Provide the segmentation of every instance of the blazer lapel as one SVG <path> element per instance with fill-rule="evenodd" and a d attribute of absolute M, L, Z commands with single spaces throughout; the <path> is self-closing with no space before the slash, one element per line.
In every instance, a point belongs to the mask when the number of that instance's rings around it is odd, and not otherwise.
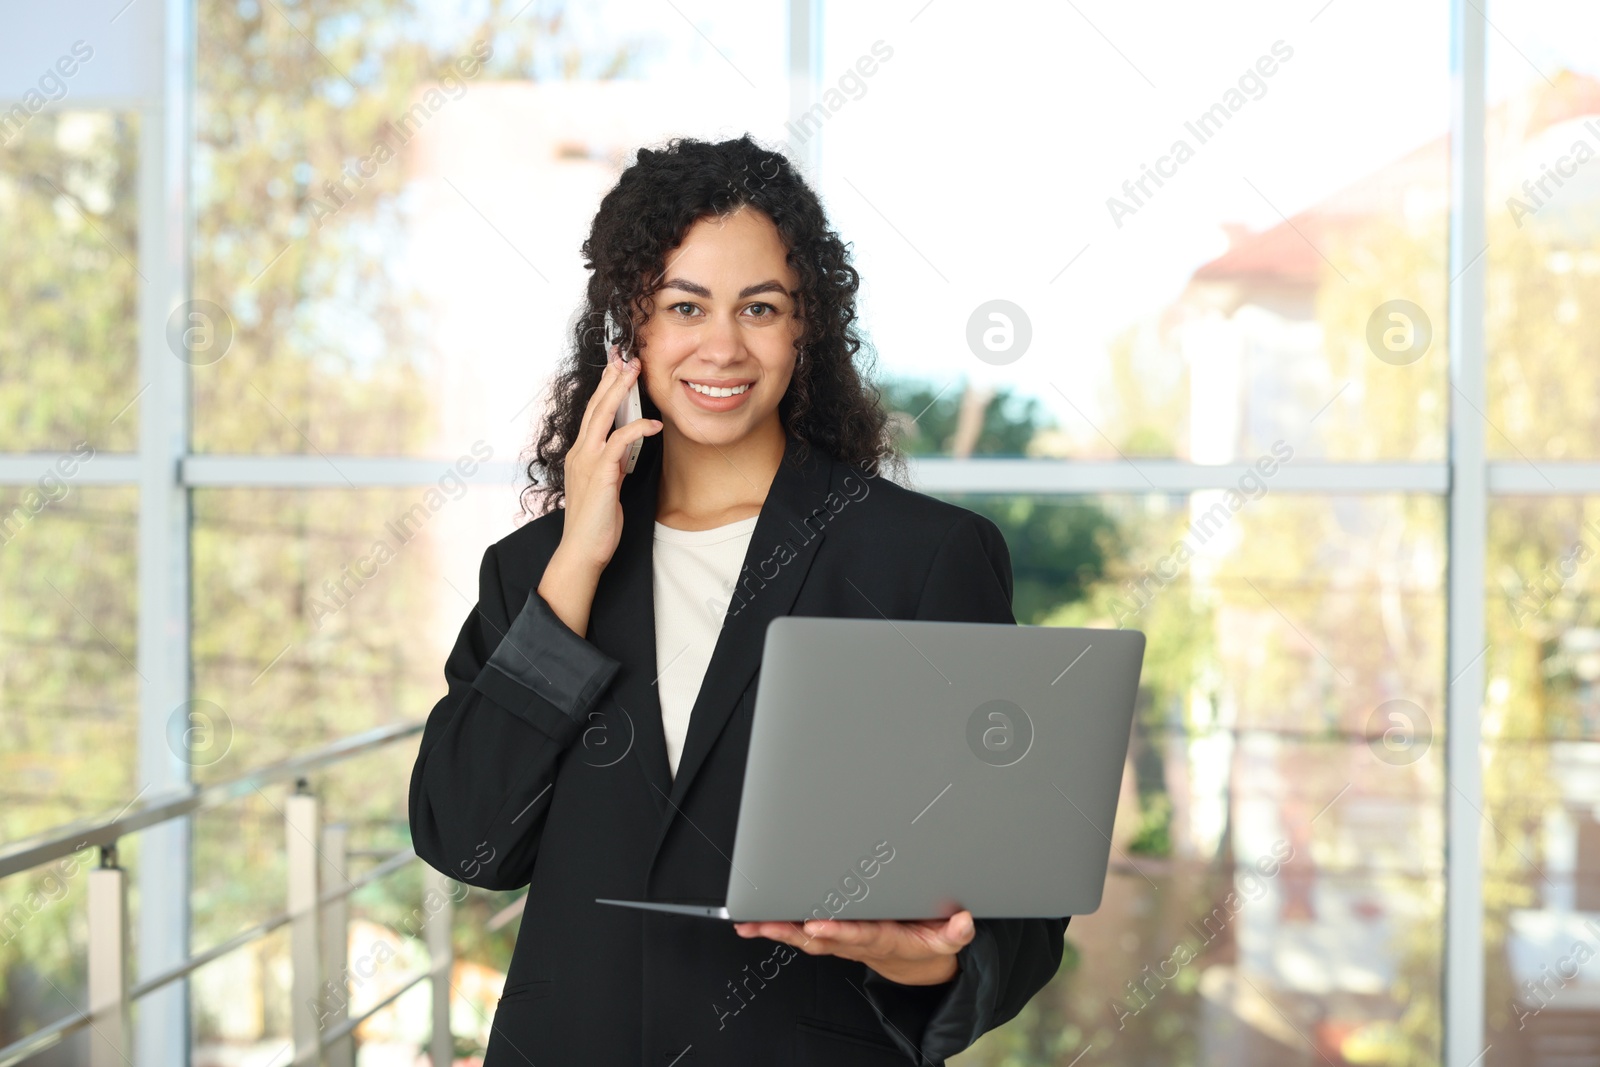
<path fill-rule="evenodd" d="M 597 646 L 623 664 L 609 692 L 631 725 L 632 756 L 651 786 L 650 794 L 659 814 L 667 813 L 666 797 L 672 785 L 658 696 L 652 560 L 661 453 L 660 441 L 648 439 L 633 473 L 625 475 L 618 497 L 624 514 L 622 535 L 613 558 L 600 576 L 591 610 L 590 638 Z"/>
<path fill-rule="evenodd" d="M 831 483 L 833 461 L 813 445 L 804 464 L 798 459 L 798 439 L 789 435 L 785 453 L 761 509 L 724 622 L 695 703 L 675 778 L 667 760 L 658 689 L 653 574 L 654 530 L 662 450 L 657 439 L 648 439 L 635 471 L 625 477 L 619 496 L 625 520 L 618 548 L 599 580 L 591 612 L 589 640 L 624 664 L 609 693 L 632 725 L 632 757 L 647 781 L 665 830 L 758 666 L 768 622 L 790 611 L 823 536 L 824 522 L 811 513 L 822 508 Z"/>
<path fill-rule="evenodd" d="M 820 543 L 828 513 L 823 502 L 831 484 L 832 460 L 813 445 L 804 464 L 797 455 L 799 440 L 790 434 L 784 456 L 762 505 L 718 639 L 692 710 L 689 726 L 669 797 L 675 813 L 759 664 L 768 622 L 790 611 Z M 661 733 L 658 703 L 656 733 Z M 811 517 L 820 508 L 823 518 Z"/>

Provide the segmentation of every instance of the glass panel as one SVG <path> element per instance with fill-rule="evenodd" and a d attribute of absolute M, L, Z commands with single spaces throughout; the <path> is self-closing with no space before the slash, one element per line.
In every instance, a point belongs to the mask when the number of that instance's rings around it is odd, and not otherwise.
<path fill-rule="evenodd" d="M 787 98 L 784 4 L 701 3 L 689 10 L 639 2 L 598 6 L 504 2 L 446 8 L 389 1 L 285 6 L 252 3 L 202 3 L 198 62 L 196 308 L 207 348 L 194 362 L 195 445 L 202 452 L 454 455 L 480 435 L 504 455 L 524 445 L 541 407 L 538 396 L 567 344 L 567 328 L 586 276 L 580 249 L 593 213 L 633 149 L 673 134 L 779 136 Z"/>
<path fill-rule="evenodd" d="M 426 923 L 440 911 L 441 901 L 426 898 L 425 866 L 416 860 L 349 895 L 345 970 L 343 988 L 323 986 L 310 1004 L 292 1002 L 290 945 L 286 929 L 231 953 L 197 971 L 191 984 L 191 1024 L 196 1063 L 279 1063 L 291 1036 L 293 1012 L 311 1011 L 326 1029 L 367 1010 L 427 968 Z M 284 843 L 286 802 L 293 787 L 285 783 L 200 814 L 194 825 L 193 899 L 195 951 L 208 949 L 283 911 L 288 873 Z M 349 849 L 342 875 L 326 878 L 324 889 L 349 885 L 397 850 L 409 848 L 404 797 L 416 748 L 413 740 L 313 773 L 310 784 L 323 803 L 323 825 L 345 824 Z M 492 919 L 521 893 L 489 893 L 456 885 L 451 902 L 459 958 L 453 972 L 456 1005 L 453 1016 L 458 1049 L 475 1042 L 480 1056 L 516 934 L 516 925 Z M 413 1063 L 431 1035 L 430 988 L 427 982 L 412 987 L 356 1029 L 363 1062 Z M 327 839 L 317 842 L 320 856 L 332 863 Z"/>
<path fill-rule="evenodd" d="M 487 544 L 509 532 L 518 507 L 514 488 L 469 488 L 453 467 L 442 466 L 439 486 L 348 490 L 200 489 L 194 493 L 194 692 L 220 726 L 211 746 L 194 760 L 196 781 L 217 781 L 332 740 L 386 724 L 419 719 L 443 693 L 443 663 L 478 592 L 478 567 Z M 404 811 L 405 782 L 373 782 L 355 795 L 388 817 Z"/>
<path fill-rule="evenodd" d="M 905 8 L 866 4 L 827 4 L 823 85 L 840 90 L 815 127 L 824 144 L 822 178 L 837 229 L 856 244 L 863 281 L 863 322 L 887 371 L 929 378 L 955 395 L 1006 389 L 1040 400 L 1056 425 L 1014 450 L 1030 456 L 1169 456 L 1209 463 L 1252 460 L 1282 438 L 1304 459 L 1439 459 L 1445 454 L 1448 153 L 1447 5 L 1391 5 L 1382 10 L 1384 34 L 1351 8 L 1292 17 L 1267 0 L 1199 5 L 1167 1 L 1159 4 L 992 5 L 978 21 L 916 4 L 908 27 Z M 1356 76 L 1350 56 L 1383 78 Z M 953 75 L 950 56 L 968 60 Z"/>
<path fill-rule="evenodd" d="M 519 503 L 514 487 L 469 486 L 476 460 L 467 454 L 427 487 L 348 490 L 202 489 L 194 493 L 194 693 L 205 730 L 195 756 L 194 779 L 213 782 L 377 726 L 422 719 L 444 693 L 443 663 L 478 595 L 478 569 L 485 547 L 513 529 Z M 284 904 L 283 790 L 270 790 L 198 818 L 195 831 L 195 947 L 208 948 L 281 910 Z M 417 969 L 423 956 L 423 868 L 414 863 L 362 890 L 352 901 L 350 1004 L 359 1013 Z M 313 774 L 309 785 L 323 800 L 325 823 L 346 823 L 352 850 L 408 848 L 407 793 L 417 742 L 413 738 Z M 216 964 L 195 981 L 197 1045 L 232 1055 L 288 1032 L 269 1008 L 284 961 L 263 956 Z M 465 1041 L 492 1012 L 514 942 L 516 924 L 493 920 L 518 894 L 473 891 L 455 902 L 458 951 L 455 1012 Z M 364 1043 L 408 1042 L 427 1021 L 425 986 L 407 993 L 362 1033 Z M 369 856 L 350 861 L 352 879 L 380 860 Z"/>
<path fill-rule="evenodd" d="M 1600 456 L 1600 426 L 1594 417 L 1595 396 L 1600 395 L 1600 362 L 1594 355 L 1600 340 L 1600 162 L 1600 55 L 1592 46 L 1600 34 L 1600 9 L 1579 0 L 1494 4 L 1488 50 L 1491 102 L 1486 133 L 1488 218 L 1486 327 L 1489 383 L 1486 444 L 1492 456 L 1509 459 L 1593 459 Z"/>
<path fill-rule="evenodd" d="M 190 1021 L 192 1055 L 194 1064 L 277 1064 L 291 1062 L 293 1011 L 309 1010 L 292 1002 L 290 928 L 285 925 L 258 940 L 225 955 L 192 973 L 190 981 Z M 263 881 L 278 892 L 277 912 L 283 909 L 282 819 L 273 824 L 271 808 L 259 798 L 245 802 L 246 838 L 233 850 L 240 854 L 260 832 L 260 847 L 250 849 L 259 865 L 246 869 L 242 863 L 230 863 L 240 888 L 260 892 Z M 194 897 L 196 949 L 209 947 L 215 939 L 204 939 L 200 926 L 211 927 L 218 921 L 199 910 L 208 904 L 220 905 L 225 915 L 234 909 L 228 895 L 198 891 Z M 273 801 L 281 807 L 284 790 L 274 792 Z M 261 812 L 266 812 L 258 828 L 250 825 Z M 197 872 L 201 861 L 197 851 L 195 858 Z"/>
<path fill-rule="evenodd" d="M 1097 1064 L 1437 1063 L 1441 1039 L 1442 804 L 1443 508 L 1435 499 L 1395 496 L 1319 498 L 1280 495 L 1249 483 L 1232 492 L 1092 498 L 966 497 L 957 501 L 996 519 L 1011 545 L 1020 623 L 1133 627 L 1148 634 L 1140 702 L 1113 839 L 1112 867 L 1101 910 L 1071 920 L 1062 969 L 1020 1015 L 950 1061 L 963 1067 L 1066 1067 L 1090 1049 Z"/>
<path fill-rule="evenodd" d="M 343 988 L 323 986 L 311 1003 L 292 1003 L 290 946 L 286 929 L 226 955 L 198 971 L 191 984 L 192 1037 L 196 1063 L 280 1063 L 297 1011 L 312 1011 L 324 1030 L 371 1008 L 428 967 L 427 924 L 443 905 L 424 881 L 425 866 L 416 860 L 349 895 L 345 971 Z M 284 843 L 286 802 L 293 787 L 285 783 L 242 798 L 194 819 L 193 949 L 206 950 L 283 911 L 288 873 Z M 413 739 L 314 773 L 309 783 L 323 804 L 323 825 L 344 824 L 349 850 L 341 876 L 327 877 L 324 889 L 349 885 L 397 850 L 407 849 L 406 791 L 416 746 Z M 516 924 L 494 919 L 520 892 L 490 893 L 455 884 L 450 901 L 459 957 L 453 969 L 457 1049 L 474 1047 L 481 1057 L 516 935 Z M 430 986 L 425 982 L 412 987 L 356 1029 L 363 1062 L 413 1062 L 431 1035 Z M 317 843 L 319 856 L 331 863 L 334 857 L 325 838 Z"/>
<path fill-rule="evenodd" d="M 115 813 L 134 796 L 138 702 L 136 595 L 136 488 L 72 485 L 70 456 L 49 467 L 36 484 L 0 486 L 0 684 L 7 735 L 0 752 L 0 839 L 15 840 L 81 817 Z"/>
<path fill-rule="evenodd" d="M 1486 831 L 1483 838 L 1486 954 L 1487 1065 L 1551 1064 L 1564 1055 L 1573 1063 L 1600 1056 L 1600 973 L 1590 958 L 1600 954 L 1600 609 L 1600 573 L 1593 561 L 1600 548 L 1600 504 L 1589 498 L 1513 499 L 1496 500 L 1491 511 L 1487 599 L 1487 692 L 1483 720 Z"/>
<path fill-rule="evenodd" d="M 0 299 L 0 453 L 70 449 L 85 440 L 98 452 L 127 452 L 137 448 L 138 404 L 138 115 L 130 112 L 74 111 L 29 113 L 0 109 Z"/>
<path fill-rule="evenodd" d="M 80 818 L 115 815 L 136 797 L 138 699 L 136 601 L 136 488 L 73 485 L 70 461 L 57 467 L 41 459 L 42 477 L 34 484 L 0 486 L 0 727 L 0 841 L 13 842 Z M 99 863 L 98 849 L 85 849 L 0 883 L 0 1047 L 85 1005 L 87 974 L 87 872 Z M 87 1038 L 74 1037 L 58 1062 L 86 1062 Z M 123 865 L 136 870 L 138 834 L 120 852 Z"/>

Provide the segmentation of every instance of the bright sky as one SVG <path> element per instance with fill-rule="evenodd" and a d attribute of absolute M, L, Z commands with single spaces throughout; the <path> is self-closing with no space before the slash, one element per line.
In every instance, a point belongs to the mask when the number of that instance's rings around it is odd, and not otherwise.
<path fill-rule="evenodd" d="M 1445 131 L 1449 117 L 1445 5 L 1336 0 L 1318 13 L 1318 3 L 1151 4 L 986 5 L 982 21 L 961 17 L 961 8 L 934 0 L 913 22 L 881 5 L 836 5 L 831 9 L 827 70 L 839 70 L 877 37 L 897 49 L 863 100 L 842 110 L 827 127 L 825 183 L 836 222 L 858 244 L 871 295 L 869 318 L 885 367 L 942 375 L 961 373 L 1054 398 L 1044 381 L 1077 382 L 1113 335 L 1171 302 L 1193 270 L 1225 249 L 1224 221 L 1265 229 Z M 973 307 L 996 296 L 1021 304 L 1033 320 L 1034 345 L 1019 363 L 996 368 L 975 360 L 964 344 L 964 324 Z M 1183 126 L 1218 101 L 1275 43 L 1291 54 L 1223 128 L 1203 144 Z M 1182 137 L 1196 150 L 1147 204 L 1117 226 L 1105 202 Z M 981 58 L 954 77 L 951 55 Z"/>
<path fill-rule="evenodd" d="M 1167 306 L 1194 269 L 1226 248 L 1219 224 L 1232 221 L 1266 229 L 1447 131 L 1449 117 L 1449 33 L 1447 4 L 1384 0 L 1123 4 L 1094 0 L 1055 5 L 1012 2 L 985 3 L 983 19 L 947 0 L 911 0 L 899 4 L 828 4 L 823 84 L 832 83 L 880 38 L 895 55 L 826 126 L 823 185 L 835 223 L 857 246 L 867 294 L 865 315 L 887 369 L 1006 383 L 1063 407 L 1050 382 L 1096 375 L 1105 342 L 1137 319 Z M 1528 89 L 1564 66 L 1593 72 L 1600 63 L 1600 4 L 1524 0 L 1490 7 L 1490 97 Z M 1010 366 L 991 367 L 972 357 L 964 342 L 965 319 L 979 303 L 998 297 L 1020 304 L 1031 316 L 1035 338 L 1027 356 Z M 1294 52 L 1220 132 L 1202 144 L 1184 129 L 1279 40 Z M 1105 202 L 1181 136 L 1197 151 L 1155 196 L 1118 228 Z"/>
<path fill-rule="evenodd" d="M 863 280 L 862 320 L 886 372 L 946 381 L 961 376 L 1039 396 L 1071 422 L 1051 383 L 1063 385 L 1092 413 L 1109 339 L 1170 304 L 1194 269 L 1224 250 L 1223 222 L 1267 229 L 1447 131 L 1449 117 L 1449 30 L 1444 0 L 1239 0 L 1226 4 L 1161 3 L 1129 5 L 1093 0 L 1050 5 L 1010 0 L 984 4 L 981 17 L 955 0 L 853 3 L 825 2 L 822 86 L 838 86 L 862 56 L 892 52 L 825 124 L 819 186 L 835 227 L 853 249 Z M 565 29 L 591 57 L 632 41 L 637 88 L 646 89 L 648 117 L 609 120 L 588 135 L 594 143 L 655 141 L 669 132 L 724 138 L 745 131 L 778 143 L 788 107 L 786 5 L 776 0 L 619 0 L 605 5 L 570 5 Z M 540 350 L 560 347 L 582 277 L 575 249 L 606 181 L 567 190 L 572 209 L 551 213 L 547 190 L 532 205 L 515 167 L 498 179 L 489 160 L 443 168 L 462 192 L 553 280 L 536 298 L 552 302 L 531 322 Z M 1597 63 L 1581 46 L 1600 38 L 1600 6 L 1534 0 L 1491 7 L 1491 96 L 1523 90 L 1564 66 L 1593 70 Z M 468 299 L 488 284 L 523 284 L 527 265 L 459 203 L 462 218 L 437 234 Z M 975 359 L 966 342 L 967 320 L 977 305 L 997 297 L 1019 304 L 1032 320 L 1033 344 L 1021 361 L 997 367 Z M 1105 202 L 1182 137 L 1196 150 L 1146 205 L 1116 225 Z M 1219 132 L 1202 144 L 1185 126 L 1217 101 L 1277 45 L 1276 69 Z M 448 128 L 484 103 L 471 97 L 442 122 Z M 498 346 L 486 334 L 472 346 L 482 360 Z M 573 128 L 580 140 L 592 113 Z M 524 230 L 514 217 L 532 211 Z"/>

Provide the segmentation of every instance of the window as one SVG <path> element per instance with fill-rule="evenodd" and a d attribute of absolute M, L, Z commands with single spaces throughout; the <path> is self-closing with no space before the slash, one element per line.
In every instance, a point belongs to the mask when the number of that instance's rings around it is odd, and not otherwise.
<path fill-rule="evenodd" d="M 127 804 L 144 786 L 210 782 L 367 727 L 421 716 L 442 691 L 441 659 L 473 598 L 482 547 L 514 526 L 521 461 L 581 290 L 583 229 L 633 148 L 675 135 L 761 137 L 804 163 L 863 274 L 861 322 L 921 487 L 992 516 L 1010 544 L 1021 622 L 1143 628 L 1151 642 L 1104 907 L 1070 924 L 1063 970 L 1023 1014 L 956 1059 L 963 1065 L 1148 1062 L 1534 1064 L 1596 1056 L 1600 906 L 1600 627 L 1593 608 L 1600 534 L 1595 313 L 1600 287 L 1600 13 L 1570 0 L 1422 5 L 1310 3 L 988 5 L 979 19 L 948 3 L 546 3 L 114 3 L 15 13 L 0 44 L 0 684 L 7 732 L 4 825 L 10 839 Z M 170 835 L 134 834 L 121 858 L 139 877 L 134 939 L 168 962 L 224 941 L 281 906 L 278 794 L 264 793 Z M 138 1024 L 163 1039 L 188 1021 L 197 1057 L 280 1047 L 291 1017 L 278 934 L 197 972 L 183 996 L 143 1001 Z M 30 1031 L 83 1000 L 80 881 L 39 912 L 16 912 L 50 872 L 0 882 L 0 1016 Z M 462 1041 L 477 1043 L 514 936 L 515 894 L 473 894 L 460 916 Z M 398 846 L 404 757 L 391 752 L 342 765 L 324 787 L 357 848 Z M 403 871 L 353 900 L 352 959 L 386 956 L 396 976 L 423 961 L 402 914 L 419 889 Z M 415 1046 L 415 990 L 363 1037 Z M 192 18 L 194 54 L 168 50 L 165 14 Z M 207 743 L 163 761 L 171 729 Z"/>

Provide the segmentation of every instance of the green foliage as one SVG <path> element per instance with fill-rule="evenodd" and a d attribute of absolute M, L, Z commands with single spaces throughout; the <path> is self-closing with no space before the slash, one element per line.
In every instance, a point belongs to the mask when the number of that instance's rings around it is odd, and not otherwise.
<path fill-rule="evenodd" d="M 562 6 L 492 0 L 440 20 L 438 6 L 416 0 L 307 0 L 291 5 L 200 0 L 196 95 L 194 296 L 224 307 L 235 330 L 226 358 L 192 370 L 196 451 L 415 454 L 435 430 L 427 302 L 394 270 L 409 211 L 407 164 L 396 158 L 356 182 L 348 177 L 380 142 L 403 146 L 395 124 L 480 41 L 494 50 L 467 90 L 493 79 L 625 74 L 632 50 L 579 49 L 561 33 Z M 422 716 L 442 693 L 442 653 L 415 620 L 468 612 L 438 580 L 428 547 L 411 547 L 322 627 L 309 616 L 308 601 L 369 547 L 385 521 L 419 501 L 420 490 L 200 490 L 193 497 L 194 694 L 217 705 L 234 732 L 225 758 L 196 768 L 196 780 L 212 781 L 375 725 Z M 98 457 L 138 445 L 138 247 L 138 198 L 138 115 L 89 112 L 35 114 L 0 157 L 0 449 L 64 451 L 86 439 Z M 8 841 L 89 814 L 116 812 L 135 795 L 135 488 L 76 485 L 0 540 L 0 703 L 6 710 L 0 770 L 0 830 Z M 211 946 L 284 907 L 282 788 L 242 798 L 193 820 L 195 948 Z M 52 894 L 25 876 L 0 884 L 0 914 L 21 918 L 0 934 L 0 987 L 27 967 L 82 1000 L 82 871 Z M 405 793 L 414 746 L 399 745 L 312 777 L 329 818 L 351 822 L 354 848 L 405 846 Z M 457 916 L 463 955 L 503 969 L 517 928 L 485 931 L 500 895 L 472 894 Z M 415 866 L 362 892 L 356 908 L 398 923 L 418 904 L 421 883 Z M 259 997 L 268 1030 L 282 1020 L 271 985 L 225 995 Z M 196 1029 L 202 1043 L 215 1035 L 215 1022 L 197 996 Z M 123 863 L 137 876 L 138 834 L 121 848 Z M 280 937 L 259 946 L 268 966 L 282 964 Z M 53 994 L 33 1023 L 49 1023 L 65 1006 Z M 330 213 L 330 182 L 347 190 Z M 8 513 L 27 488 L 4 497 Z"/>
<path fill-rule="evenodd" d="M 1093 499 L 974 494 L 949 496 L 952 501 L 994 521 L 1004 533 L 1011 556 L 1014 584 L 1014 614 L 1020 623 L 1038 624 L 1064 605 L 1081 600 L 1093 584 L 1101 579 L 1121 548 L 1117 526 Z M 1039 401 L 1001 391 L 992 397 L 953 388 L 941 390 L 926 382 L 893 379 L 884 388 L 885 401 L 901 429 L 900 442 L 907 455 L 943 455 L 959 437 L 963 403 L 981 414 L 981 429 L 973 438 L 971 455 L 1022 455 L 1040 432 L 1052 428 Z"/>
<path fill-rule="evenodd" d="M 1172 851 L 1171 831 L 1172 805 L 1169 796 L 1164 793 L 1153 793 L 1141 799 L 1142 808 L 1138 829 L 1125 848 L 1130 854 L 1163 857 L 1170 856 Z"/>
<path fill-rule="evenodd" d="M 0 353 L 0 419 L 6 451 L 66 451 L 79 441 L 88 441 L 98 453 L 125 452 L 136 448 L 139 412 L 132 404 L 138 394 L 138 115 L 131 113 L 45 111 L 33 116 L 5 146 L 0 159 Z"/>
<path fill-rule="evenodd" d="M 1019 622 L 1037 626 L 1063 605 L 1082 600 L 1092 586 L 1104 576 L 1118 549 L 1119 528 L 1092 499 L 958 495 L 949 499 L 994 521 L 1005 535 L 1011 555 L 1014 585 L 1014 614 Z"/>
<path fill-rule="evenodd" d="M 897 415 L 900 446 L 907 455 L 929 455 L 950 454 L 961 429 L 963 403 L 981 410 L 980 430 L 972 438 L 969 455 L 1022 456 L 1037 433 L 1047 427 L 1044 407 L 1037 398 L 1016 396 L 1011 390 L 1000 390 L 991 396 L 968 387 L 956 388 L 952 382 L 939 387 L 924 381 L 897 379 L 883 385 L 885 406 Z"/>
<path fill-rule="evenodd" d="M 5 143 L 0 167 L 0 451 L 38 451 L 40 479 L 0 491 L 0 733 L 0 839 L 13 842 L 88 815 L 114 813 L 134 794 L 136 706 L 134 568 L 136 489 L 82 485 L 78 477 L 109 453 L 129 451 L 137 443 L 137 178 L 138 115 L 128 113 L 40 112 Z M 32 1027 L 55 1021 L 64 1006 L 46 981 L 77 998 L 83 989 L 86 873 L 99 855 L 84 849 L 43 868 L 0 882 L 0 998 Z M 12 998 L 30 988 L 38 991 L 31 1002 Z"/>
<path fill-rule="evenodd" d="M 1110 392 L 1103 421 L 1097 427 L 1116 443 L 1117 452 L 1128 457 L 1169 457 L 1182 454 L 1189 423 L 1189 370 L 1187 361 L 1164 347 L 1155 322 L 1142 322 L 1133 325 L 1114 338 L 1109 346 Z"/>
<path fill-rule="evenodd" d="M 195 295 L 227 307 L 237 333 L 227 359 L 193 372 L 197 449 L 228 452 L 410 453 L 434 431 L 426 302 L 391 269 L 409 211 L 404 165 L 384 164 L 339 204 L 327 188 L 393 133 L 419 93 L 481 39 L 495 44 L 481 79 L 613 76 L 628 71 L 633 47 L 592 55 L 563 38 L 561 9 L 490 0 L 447 40 L 421 0 L 307 0 L 290 6 L 201 0 L 197 106 Z M 213 779 L 381 723 L 420 716 L 442 692 L 438 655 L 408 621 L 471 606 L 432 595 L 438 583 L 420 556 L 372 584 L 324 628 L 308 618 L 307 601 L 419 495 L 408 491 L 207 491 L 195 493 L 193 652 L 197 693 L 222 705 L 237 729 L 233 752 L 195 777 Z M 137 444 L 137 114 L 39 113 L 5 149 L 0 185 L 0 418 L 6 451 L 63 450 L 84 439 L 102 456 Z M 1238 546 L 1200 589 L 1183 573 L 1124 623 L 1148 635 L 1139 741 L 1214 728 L 1220 694 L 1283 717 L 1246 724 L 1336 730 L 1373 695 L 1341 690 L 1277 622 L 1259 642 L 1221 642 L 1218 630 L 1263 616 L 1264 597 L 1365 686 L 1437 691 L 1439 610 L 1433 590 L 1329 591 L 1304 579 L 1328 566 L 1322 553 L 1345 539 L 1339 506 L 1298 507 L 1273 498 L 1240 525 Z M 11 840 L 85 814 L 114 810 L 134 794 L 134 489 L 74 486 L 0 546 L 0 705 L 7 709 L 0 830 Z M 1529 605 L 1527 587 L 1600 521 L 1600 507 L 1579 499 L 1498 500 L 1492 513 L 1485 781 L 1484 898 L 1491 1028 L 1515 1026 L 1505 948 L 1511 911 L 1537 905 L 1542 813 L 1561 800 L 1547 740 L 1593 737 L 1593 680 L 1562 637 L 1600 624 L 1591 566 Z M 1442 217 L 1355 224 L 1327 234 L 1322 252 L 1348 275 L 1320 287 L 1315 304 L 1331 375 L 1364 399 L 1320 413 L 1316 431 L 1341 459 L 1438 458 L 1446 414 L 1447 248 Z M 1494 214 L 1488 247 L 1489 449 L 1498 457 L 1581 458 L 1599 455 L 1600 259 L 1579 240 Z M 1183 501 L 1152 494 L 1113 500 L 972 494 L 956 501 L 996 521 L 1011 547 L 1019 622 L 1053 625 L 1116 625 L 1117 600 L 1184 533 Z M 1101 1062 L 1195 1063 L 1201 962 L 1188 966 L 1126 1034 L 1107 1024 L 1107 998 L 1125 976 L 1110 944 L 1069 941 L 1057 980 L 961 1062 L 1012 1067 L 1070 1063 L 1091 1042 Z M 283 907 L 283 827 L 277 792 L 195 819 L 195 946 L 212 945 Z M 936 383 L 892 380 L 884 389 L 909 455 L 1025 456 L 1051 426 L 1039 400 Z M 0 884 L 0 998 L 13 996 L 24 965 L 76 995 L 83 980 L 84 868 Z M 1106 434 L 1128 456 L 1178 454 L 1188 421 L 1188 372 L 1147 321 L 1113 341 Z M 1397 941 L 1396 1022 L 1373 1026 L 1351 1045 L 1351 1061 L 1423 1067 L 1439 1062 L 1441 952 L 1437 921 L 1412 924 Z M 330 814 L 355 825 L 355 847 L 405 846 L 404 793 L 412 753 L 403 746 L 315 778 Z M 1148 961 L 1171 947 L 1217 888 L 1181 873 L 1114 881 L 1108 895 L 1137 896 L 1112 921 Z M 1364 341 L 1372 307 L 1403 296 L 1431 315 L 1434 349 L 1409 368 L 1376 362 Z M 1442 540 L 1438 502 L 1414 498 L 1368 504 L 1382 515 L 1372 560 L 1425 552 Z M 454 915 L 461 956 L 504 968 L 518 924 L 490 932 L 487 921 L 516 895 L 472 892 Z M 1171 857 L 1175 815 L 1163 781 L 1141 777 L 1130 855 Z M 363 916 L 405 931 L 424 892 L 415 864 L 357 895 Z M 1383 886 L 1437 917 L 1438 886 Z M 1402 617 L 1384 647 L 1371 632 Z M 137 841 L 128 842 L 122 862 L 137 869 Z M 197 1012 L 203 1040 L 215 1024 Z"/>

